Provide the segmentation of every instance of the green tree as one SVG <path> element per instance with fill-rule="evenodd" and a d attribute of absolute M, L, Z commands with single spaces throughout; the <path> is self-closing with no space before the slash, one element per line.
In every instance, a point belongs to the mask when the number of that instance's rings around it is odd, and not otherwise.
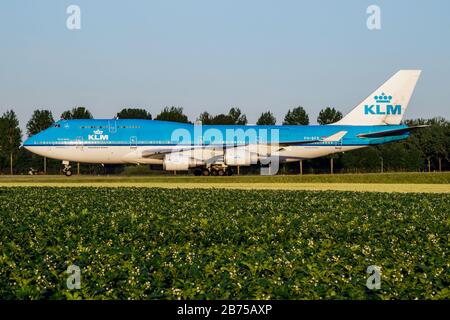
<path fill-rule="evenodd" d="M 170 106 L 172 107 L 166 107 L 159 113 L 155 119 L 158 120 L 168 121 L 186 123 L 190 123 L 187 116 L 183 113 L 183 109 L 184 108 L 180 107 Z"/>
<path fill-rule="evenodd" d="M 431 127 L 418 130 L 412 134 L 408 141 L 412 146 L 418 150 L 422 158 L 426 160 L 426 165 L 427 171 L 431 172 L 432 163 L 432 159 L 436 154 L 435 150 L 436 150 L 438 144 L 436 140 L 436 125 L 433 125 L 432 120 L 428 119 L 417 119 L 413 120 L 408 120 L 404 122 L 409 126 L 422 125 L 431 125 Z"/>
<path fill-rule="evenodd" d="M 27 132 L 28 136 L 31 136 L 36 134 L 50 127 L 54 122 L 53 115 L 52 117 L 52 112 L 48 110 L 35 110 L 32 115 L 26 126 L 27 128 Z"/>
<path fill-rule="evenodd" d="M 246 116 L 242 114 L 240 108 L 231 108 L 228 114 L 220 114 L 213 116 L 206 111 L 201 114 L 197 120 L 202 121 L 202 124 L 219 125 L 243 125 L 247 124 L 247 120 Z"/>
<path fill-rule="evenodd" d="M 47 110 L 35 110 L 32 115 L 31 119 L 28 121 L 27 126 L 27 132 L 28 136 L 31 136 L 36 134 L 48 128 L 53 124 L 54 120 L 51 111 Z M 46 157 L 43 157 L 44 173 L 48 172 L 47 171 L 47 161 Z"/>
<path fill-rule="evenodd" d="M 272 113 L 273 112 L 268 111 L 267 112 L 263 112 L 259 118 L 256 124 L 259 125 L 275 125 L 276 123 L 276 119 Z"/>
<path fill-rule="evenodd" d="M 308 125 L 309 123 L 309 117 L 304 108 L 300 106 L 296 107 L 291 110 L 293 111 L 289 110 L 285 116 L 283 123 L 283 125 Z"/>
<path fill-rule="evenodd" d="M 450 122 L 447 121 L 447 123 L 445 127 L 445 131 L 444 136 L 442 148 L 442 154 L 446 160 L 448 166 L 450 163 Z"/>
<path fill-rule="evenodd" d="M 212 119 L 211 115 L 208 112 L 204 111 L 206 112 L 201 113 L 197 120 L 202 122 L 203 125 L 207 125 L 211 124 L 212 120 Z"/>
<path fill-rule="evenodd" d="M 66 120 L 77 119 L 92 119 L 93 117 L 90 111 L 88 110 L 84 107 L 74 107 L 73 109 L 69 110 L 66 111 L 61 114 L 61 118 Z"/>
<path fill-rule="evenodd" d="M 400 141 L 398 142 L 381 145 L 375 148 L 379 151 L 379 158 L 381 159 L 383 166 L 383 171 L 416 171 L 423 166 L 423 159 L 420 154 L 420 152 L 415 148 L 409 148 L 407 141 Z M 377 163 L 377 160 L 374 156 L 373 161 Z"/>
<path fill-rule="evenodd" d="M 13 166 L 14 156 L 18 153 L 20 145 L 22 140 L 21 135 L 21 131 L 19 127 L 19 122 L 15 113 L 13 110 L 9 110 L 4 113 L 0 119 L 0 123 L 1 149 L 3 154 L 9 155 L 9 160 L 10 174 L 13 175 Z"/>
<path fill-rule="evenodd" d="M 379 171 L 381 167 L 381 159 L 379 150 L 375 148 L 363 148 L 365 149 L 354 150 L 342 154 L 341 160 L 343 167 L 347 170 L 353 170 L 361 172 Z"/>
<path fill-rule="evenodd" d="M 438 170 L 442 172 L 442 160 L 444 159 L 449 160 L 449 154 L 450 146 L 449 142 L 450 138 L 450 123 L 440 116 L 435 118 L 431 119 L 427 123 L 431 126 L 432 135 L 433 151 L 435 157 L 438 161 Z"/>
<path fill-rule="evenodd" d="M 151 120 L 152 116 L 149 112 L 144 109 L 136 108 L 125 108 L 121 110 L 121 111 L 117 113 L 117 118 L 122 119 L 142 119 Z"/>
<path fill-rule="evenodd" d="M 334 123 L 338 121 L 343 117 L 342 113 L 334 108 L 327 107 L 327 108 L 321 110 L 317 119 L 317 121 L 320 125 L 324 125 Z"/>
<path fill-rule="evenodd" d="M 248 121 L 247 120 L 246 115 L 242 114 L 240 109 L 232 107 L 229 112 L 228 115 L 232 120 L 233 122 L 233 124 L 240 125 L 246 125 Z"/>
<path fill-rule="evenodd" d="M 211 124 L 218 125 L 231 125 L 235 124 L 233 120 L 229 115 L 223 114 L 218 114 L 211 119 Z"/>

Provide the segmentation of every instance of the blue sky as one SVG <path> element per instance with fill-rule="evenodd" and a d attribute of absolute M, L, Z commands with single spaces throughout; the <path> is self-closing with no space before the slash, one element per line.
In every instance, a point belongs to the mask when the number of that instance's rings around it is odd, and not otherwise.
<path fill-rule="evenodd" d="M 58 119 L 63 111 L 78 105 L 86 106 L 98 118 L 110 118 L 123 107 L 146 107 L 154 116 L 166 105 L 182 106 L 192 121 L 205 109 L 212 113 L 226 113 L 232 105 L 240 108 L 254 124 L 262 111 L 272 110 L 280 124 L 288 109 L 300 105 L 304 106 L 314 124 L 319 110 L 330 105 L 346 113 L 398 70 L 403 68 L 422 69 L 423 73 L 406 114 L 406 118 L 443 116 L 450 120 L 450 1 L 366 1 L 362 0 L 328 1 L 205 0 L 117 1 L 96 0 L 46 1 L 17 0 L 0 2 L 0 113 L 11 108 L 17 112 L 23 129 L 34 108 L 49 108 Z M 381 30 L 371 31 L 366 28 L 366 8 L 374 3 L 381 8 Z M 81 30 L 70 31 L 66 28 L 67 8 L 71 3 L 81 7 Z"/>

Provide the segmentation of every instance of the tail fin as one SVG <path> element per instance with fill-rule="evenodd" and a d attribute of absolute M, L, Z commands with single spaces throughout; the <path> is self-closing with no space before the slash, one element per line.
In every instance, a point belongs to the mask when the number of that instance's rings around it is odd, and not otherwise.
<path fill-rule="evenodd" d="M 421 72 L 420 70 L 400 70 L 357 106 L 338 122 L 334 123 L 336 125 L 395 125 L 400 124 L 409 102 Z"/>

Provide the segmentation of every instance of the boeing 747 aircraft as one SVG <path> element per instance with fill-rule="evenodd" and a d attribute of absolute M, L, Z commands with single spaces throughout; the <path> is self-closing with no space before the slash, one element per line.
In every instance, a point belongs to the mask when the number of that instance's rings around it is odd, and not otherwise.
<path fill-rule="evenodd" d="M 319 125 L 301 126 L 213 125 L 189 124 L 152 120 L 115 119 L 59 120 L 51 127 L 27 139 L 24 144 L 24 148 L 42 156 L 62 160 L 64 167 L 63 172 L 70 177 L 70 162 L 98 163 L 103 164 L 162 164 L 165 170 L 187 170 L 193 167 L 195 175 L 231 175 L 233 166 L 246 166 L 259 163 L 271 167 L 269 174 L 276 173 L 276 165 L 280 163 L 320 157 L 332 154 L 406 139 L 412 131 L 424 126 L 408 127 L 401 122 L 420 74 L 421 70 L 401 70 L 393 76 L 359 104 L 339 121 L 330 125 Z"/>

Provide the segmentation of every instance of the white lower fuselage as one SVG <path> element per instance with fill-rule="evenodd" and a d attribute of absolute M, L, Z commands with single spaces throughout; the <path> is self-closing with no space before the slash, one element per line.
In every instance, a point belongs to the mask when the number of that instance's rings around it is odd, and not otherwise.
<path fill-rule="evenodd" d="M 28 146 L 27 149 L 34 153 L 50 158 L 68 161 L 87 163 L 112 164 L 160 164 L 164 161 L 162 159 L 146 158 L 142 156 L 142 151 L 156 150 L 162 149 L 160 146 L 67 146 Z M 319 146 L 312 145 L 308 146 L 292 146 L 283 148 L 283 150 L 278 152 L 278 156 L 282 159 L 280 162 L 298 161 L 301 159 L 310 159 L 324 156 L 336 153 L 359 149 L 366 146 Z M 208 156 L 204 158 L 209 158 L 212 152 L 217 156 L 223 155 L 223 150 L 208 150 Z M 173 146 L 164 148 L 175 150 L 180 147 Z"/>

